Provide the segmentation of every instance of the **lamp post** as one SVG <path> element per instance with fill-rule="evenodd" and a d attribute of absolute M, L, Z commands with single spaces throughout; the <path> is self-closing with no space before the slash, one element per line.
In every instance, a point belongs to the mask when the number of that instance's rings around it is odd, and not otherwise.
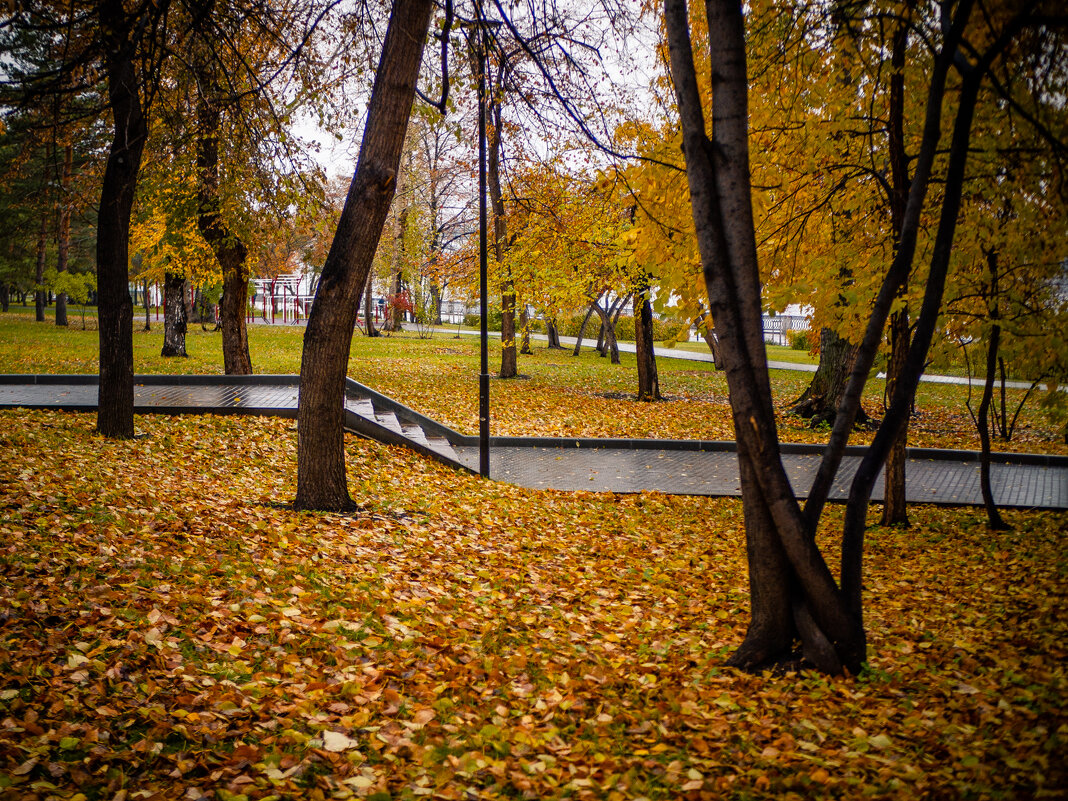
<path fill-rule="evenodd" d="M 479 257 L 480 279 L 480 364 L 479 387 L 479 472 L 482 477 L 488 478 L 490 473 L 489 444 L 489 417 L 490 411 L 488 361 L 488 279 L 486 177 L 486 60 L 482 0 L 476 0 L 476 24 L 478 76 L 479 168 Z"/>

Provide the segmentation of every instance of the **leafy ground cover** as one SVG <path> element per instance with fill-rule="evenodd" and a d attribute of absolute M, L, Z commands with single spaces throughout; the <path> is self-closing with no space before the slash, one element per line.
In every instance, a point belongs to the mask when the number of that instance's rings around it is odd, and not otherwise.
<path fill-rule="evenodd" d="M 528 491 L 463 475 L 399 450 L 352 438 L 346 447 L 353 493 L 363 508 L 352 515 L 294 513 L 287 505 L 295 490 L 293 421 L 226 417 L 138 417 L 139 439 L 114 443 L 93 435 L 93 415 L 16 410 L 0 412 L 0 797 L 25 799 L 500 798 L 1061 798 L 1067 779 L 1065 515 L 1009 513 L 1017 531 L 990 536 L 978 511 L 918 507 L 912 530 L 871 529 L 866 564 L 870 668 L 859 677 L 830 680 L 810 674 L 746 675 L 720 666 L 743 635 L 747 594 L 740 504 L 737 500 Z"/>
<path fill-rule="evenodd" d="M 537 346 L 534 355 L 520 358 L 521 381 L 491 381 L 493 433 L 504 435 L 733 439 L 725 378 L 708 364 L 662 358 L 658 362 L 661 389 L 670 400 L 659 404 L 639 404 L 633 399 L 636 385 L 634 356 L 623 353 L 621 366 L 614 366 L 587 349 L 579 357 Z M 440 334 L 425 341 L 411 335 L 354 339 L 349 372 L 354 378 L 466 433 L 477 433 L 478 352 L 476 340 Z M 97 333 L 33 323 L 30 315 L 0 315 L 0 373 L 84 373 L 97 371 Z M 910 426 L 910 444 L 917 446 L 979 449 L 978 436 L 966 406 L 967 388 L 923 382 L 918 390 L 916 412 Z M 140 373 L 222 373 L 221 336 L 193 326 L 188 337 L 189 359 L 165 359 L 159 355 L 163 334 L 157 324 L 153 331 L 134 333 L 135 370 Z M 249 334 L 256 373 L 299 373 L 302 328 L 254 325 Z M 1068 453 L 1059 424 L 1051 421 L 1033 397 L 1024 407 L 1012 442 L 995 441 L 994 450 Z M 812 377 L 806 372 L 772 370 L 773 391 L 782 406 L 799 396 Z M 780 413 L 780 428 L 783 441 L 820 443 L 825 441 L 829 430 L 812 430 L 804 420 Z M 871 380 L 865 406 L 877 418 L 882 412 L 884 381 Z M 1007 394 L 1012 409 L 1023 394 L 1013 389 Z M 870 440 L 871 432 L 856 432 L 854 442 Z M 495 344 L 490 365 L 499 364 L 499 346 Z M 973 392 L 973 409 L 978 405 L 978 391 Z"/>

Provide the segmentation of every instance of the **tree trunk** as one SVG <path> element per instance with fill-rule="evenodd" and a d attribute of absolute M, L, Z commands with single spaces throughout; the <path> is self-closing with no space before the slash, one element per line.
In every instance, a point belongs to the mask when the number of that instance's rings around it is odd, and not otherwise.
<path fill-rule="evenodd" d="M 47 234 L 47 224 L 46 217 L 42 213 L 37 242 L 37 256 L 35 278 L 36 287 L 34 292 L 35 302 L 35 322 L 45 322 L 45 291 L 43 287 L 46 258 Z"/>
<path fill-rule="evenodd" d="M 369 271 L 365 284 L 365 292 L 364 311 L 366 335 L 369 337 L 377 337 L 380 335 L 375 326 L 373 304 L 373 276 Z"/>
<path fill-rule="evenodd" d="M 143 288 L 144 310 L 145 314 L 143 331 L 147 332 L 151 331 L 150 314 L 150 288 L 147 279 L 143 283 Z"/>
<path fill-rule="evenodd" d="M 372 93 L 358 163 L 332 245 L 326 259 L 305 332 L 298 409 L 298 472 L 295 505 L 298 509 L 341 510 L 353 507 L 347 488 L 343 433 L 345 380 L 351 342 L 361 294 L 364 289 L 393 196 L 432 7 L 432 0 L 395 0 Z"/>
<path fill-rule="evenodd" d="M 487 187 L 493 213 L 493 247 L 494 257 L 503 274 L 500 286 L 502 305 L 501 341 L 502 345 L 501 366 L 499 376 L 503 380 L 518 377 L 515 315 L 516 295 L 510 269 L 502 263 L 506 244 L 507 228 L 500 177 L 501 131 L 500 105 L 495 93 L 490 93 L 488 112 L 493 120 L 487 144 Z"/>
<path fill-rule="evenodd" d="M 750 572 L 752 620 L 746 639 L 731 662 L 747 668 L 792 657 L 793 629 L 801 639 L 803 654 L 824 672 L 857 671 L 864 660 L 866 647 L 862 619 L 845 606 L 833 577 L 808 529 L 781 461 L 762 328 L 761 293 L 752 210 L 748 156 L 746 59 L 741 5 L 727 0 L 707 0 L 713 124 L 706 125 L 693 59 L 686 0 L 665 0 L 665 18 L 673 81 L 676 91 L 693 215 L 709 302 L 725 364 L 738 450 Z"/>
<path fill-rule="evenodd" d="M 228 228 L 222 216 L 219 189 L 219 133 L 221 113 L 214 97 L 208 97 L 209 93 L 214 94 L 214 78 L 203 65 L 197 65 L 201 92 L 197 104 L 197 164 L 199 177 L 198 196 L 198 228 L 219 262 L 223 279 L 223 291 L 220 303 L 220 323 L 222 331 L 224 371 L 227 375 L 250 375 L 253 371 L 248 342 L 246 319 L 248 296 L 247 246 Z"/>
<path fill-rule="evenodd" d="M 881 522 L 883 526 L 900 526 L 907 527 L 909 523 L 906 500 L 906 468 L 908 427 L 906 424 L 895 440 L 889 452 L 884 470 L 884 501 Z M 905 372 L 910 339 L 908 313 L 907 308 L 903 308 L 891 315 L 889 328 L 891 351 L 887 372 L 886 391 L 891 398 Z"/>
<path fill-rule="evenodd" d="M 57 239 L 57 274 L 67 273 L 69 266 L 70 223 L 71 211 L 70 190 L 73 156 L 73 147 L 69 144 L 65 146 L 64 159 L 61 176 Z M 67 292 L 58 292 L 55 309 L 55 321 L 57 326 L 68 326 Z"/>
<path fill-rule="evenodd" d="M 652 311 L 647 287 L 637 292 L 634 297 L 634 309 L 638 386 L 637 401 L 661 401 L 654 348 Z"/>
<path fill-rule="evenodd" d="M 186 281 L 184 276 L 172 273 L 166 273 L 164 283 L 164 341 L 160 356 L 167 357 L 187 357 L 186 344 L 187 320 L 186 306 L 184 300 Z"/>
<path fill-rule="evenodd" d="M 561 344 L 558 330 L 555 319 L 546 318 L 547 349 L 564 349 Z"/>
<path fill-rule="evenodd" d="M 130 218 L 143 150 L 147 136 L 147 123 L 142 111 L 137 73 L 134 58 L 136 47 L 129 39 L 130 23 L 121 0 L 103 0 L 98 7 L 100 28 L 105 38 L 109 106 L 113 114 L 114 130 L 101 187 L 96 244 L 99 348 L 99 385 L 97 431 L 108 438 L 132 438 L 134 434 L 133 394 L 132 302 L 129 291 L 129 240 Z"/>
<path fill-rule="evenodd" d="M 576 342 L 572 356 L 578 356 L 581 348 L 585 332 L 589 321 L 592 315 L 593 315 L 598 302 L 596 299 L 590 306 L 584 318 L 577 335 Z"/>
<path fill-rule="evenodd" d="M 790 405 L 790 413 L 809 419 L 812 427 L 827 423 L 833 425 L 856 354 L 856 347 L 829 328 L 822 328 L 820 335 L 820 345 L 819 364 L 811 382 L 802 395 Z"/>
<path fill-rule="evenodd" d="M 1000 321 L 998 258 L 997 251 L 991 251 L 986 255 L 991 277 L 988 298 L 988 312 L 991 322 L 991 328 L 989 336 L 983 392 L 978 412 L 977 426 L 981 445 L 980 484 L 984 505 L 988 518 L 988 527 L 992 530 L 1009 530 L 1010 528 L 1002 517 L 993 496 L 990 476 L 991 462 L 991 421 L 989 415 L 992 402 L 997 371 L 1001 330 Z"/>
<path fill-rule="evenodd" d="M 528 355 L 532 355 L 530 343 L 530 322 L 526 304 L 524 304 L 520 312 L 520 328 L 522 332 L 522 339 L 520 353 Z"/>
<path fill-rule="evenodd" d="M 9 311 L 10 305 L 10 284 L 3 282 L 0 286 L 0 309 L 5 313 Z"/>

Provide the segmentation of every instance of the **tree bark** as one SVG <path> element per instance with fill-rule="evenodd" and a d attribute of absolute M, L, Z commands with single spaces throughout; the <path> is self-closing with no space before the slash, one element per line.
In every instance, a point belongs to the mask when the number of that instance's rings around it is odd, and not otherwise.
<path fill-rule="evenodd" d="M 907 423 L 894 441 L 888 455 L 884 471 L 884 501 L 881 522 L 883 526 L 909 526 L 906 498 L 906 472 L 908 427 Z M 891 314 L 889 327 L 891 350 L 887 373 L 886 390 L 888 397 L 892 397 L 906 367 L 910 335 L 907 307 Z"/>
<path fill-rule="evenodd" d="M 817 369 L 810 384 L 801 396 L 790 405 L 790 413 L 809 419 L 813 428 L 825 423 L 833 424 L 856 356 L 857 348 L 830 328 L 822 328 L 820 334 L 820 355 Z M 860 419 L 865 419 L 861 409 Z"/>
<path fill-rule="evenodd" d="M 247 247 L 227 225 L 222 216 L 219 188 L 219 131 L 222 115 L 215 96 L 214 77 L 202 62 L 196 65 L 200 92 L 197 102 L 197 162 L 199 182 L 198 189 L 198 228 L 219 262 L 223 279 L 223 291 L 220 303 L 220 323 L 222 331 L 224 371 L 227 375 L 250 375 L 253 371 L 248 342 L 246 319 L 248 295 Z"/>
<path fill-rule="evenodd" d="M 661 401 L 654 348 L 652 311 L 647 286 L 634 294 L 634 314 L 638 384 L 637 401 Z"/>
<path fill-rule="evenodd" d="M 183 275 L 166 272 L 164 284 L 164 340 L 160 356 L 167 357 L 187 357 L 186 345 L 187 319 L 186 306 L 184 300 L 186 281 Z"/>
<path fill-rule="evenodd" d="M 133 394 L 132 302 L 129 291 L 129 240 L 130 218 L 142 155 L 147 135 L 147 123 L 142 110 L 137 72 L 134 60 L 136 46 L 130 39 L 130 23 L 121 0 L 103 0 L 97 8 L 101 30 L 105 39 L 105 65 L 108 88 L 108 99 L 114 122 L 113 137 L 102 181 L 96 242 L 99 351 L 99 385 L 97 431 L 107 438 L 132 438 L 134 434 Z"/>
<path fill-rule="evenodd" d="M 67 273 L 69 266 L 70 225 L 71 214 L 70 187 L 73 158 L 73 147 L 68 144 L 64 150 L 64 160 L 61 174 L 57 239 L 57 274 Z M 55 321 L 57 326 L 68 326 L 67 292 L 59 292 L 56 299 L 55 312 Z"/>
<path fill-rule="evenodd" d="M 502 262 L 506 245 L 507 227 L 500 176 L 501 136 L 501 117 L 499 101 L 494 93 L 490 93 L 488 110 L 492 120 L 487 146 L 487 187 L 493 215 L 493 247 L 494 257 L 503 274 L 500 286 L 502 305 L 501 341 L 502 345 L 501 365 L 499 377 L 503 379 L 517 378 L 518 374 L 515 314 L 516 295 L 510 269 Z"/>
<path fill-rule="evenodd" d="M 599 298 L 592 303 L 588 309 L 578 332 L 572 356 L 578 356 L 580 352 L 583 340 L 588 323 L 595 310 Z"/>
<path fill-rule="evenodd" d="M 396 0 L 392 10 L 381 59 L 375 78 L 358 163 L 335 236 L 325 263 L 305 332 L 298 409 L 298 472 L 295 505 L 298 509 L 341 510 L 352 508 L 347 486 L 343 432 L 345 375 L 360 300 L 393 196 L 432 7 L 432 0 Z"/>
<path fill-rule="evenodd" d="M 37 255 L 35 277 L 35 283 L 36 287 L 34 292 L 35 304 L 35 322 L 45 322 L 45 292 L 43 285 L 46 262 L 47 232 L 47 223 L 46 216 L 42 213 L 37 242 Z"/>
<path fill-rule="evenodd" d="M 908 159 L 904 139 L 904 73 L 910 20 L 906 17 L 899 21 L 892 43 L 888 120 L 888 148 L 891 164 L 890 200 L 891 214 L 891 229 L 895 243 L 900 239 L 909 192 Z M 909 526 L 906 496 L 906 463 L 908 425 L 902 428 L 889 453 L 884 471 L 884 500 L 881 525 Z M 905 369 L 910 341 L 909 312 L 906 304 L 890 316 L 890 356 L 887 372 L 886 393 L 891 397 Z M 906 285 L 898 293 L 904 303 Z"/>
<path fill-rule="evenodd" d="M 373 276 L 369 271 L 365 284 L 364 299 L 364 312 L 366 335 L 369 337 L 376 337 L 381 336 L 375 326 L 373 304 Z"/>
<path fill-rule="evenodd" d="M 749 667 L 790 657 L 784 633 L 796 628 L 804 654 L 825 672 L 856 671 L 864 661 L 866 646 L 862 620 L 845 608 L 835 581 L 806 525 L 781 461 L 763 338 L 760 285 L 750 190 L 747 120 L 747 84 L 744 27 L 740 4 L 725 0 L 707 1 L 713 121 L 709 138 L 696 77 L 685 0 L 665 0 L 665 16 L 672 77 L 676 90 L 693 214 L 709 302 L 725 364 L 738 449 L 753 604 L 751 626 L 732 663 Z"/>
<path fill-rule="evenodd" d="M 150 289 L 148 280 L 146 279 L 143 283 L 143 288 L 144 310 L 145 314 L 143 331 L 147 332 L 151 331 L 150 314 Z"/>
<path fill-rule="evenodd" d="M 520 353 L 528 355 L 532 355 L 530 343 L 530 323 L 526 303 L 520 311 L 520 329 L 522 332 L 522 337 Z"/>
<path fill-rule="evenodd" d="M 552 318 L 546 318 L 547 349 L 564 349 L 561 343 L 558 328 L 556 324 L 556 320 Z"/>
<path fill-rule="evenodd" d="M 988 312 L 991 322 L 988 344 L 983 392 L 978 412 L 977 425 L 981 445 L 980 482 L 982 496 L 988 519 L 988 527 L 992 530 L 1009 530 L 1010 526 L 1003 519 L 993 496 L 990 473 L 991 467 L 991 427 L 990 412 L 996 379 L 1001 330 L 1000 321 L 998 258 L 997 251 L 987 252 L 987 260 L 991 276 L 988 298 Z"/>

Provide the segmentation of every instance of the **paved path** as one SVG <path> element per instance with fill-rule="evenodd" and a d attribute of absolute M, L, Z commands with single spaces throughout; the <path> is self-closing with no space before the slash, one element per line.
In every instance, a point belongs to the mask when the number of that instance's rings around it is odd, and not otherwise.
<path fill-rule="evenodd" d="M 657 491 L 672 494 L 739 496 L 738 462 L 731 443 L 651 440 L 557 440 L 526 438 L 494 438 L 491 454 L 491 477 L 530 488 L 622 492 Z M 135 388 L 135 408 L 142 413 L 226 413 L 295 416 L 297 392 L 296 376 L 257 376 L 234 378 L 214 376 L 141 376 Z M 995 499 L 1002 507 L 1068 509 L 1068 457 L 997 454 L 991 470 Z M 953 505 L 980 505 L 978 455 L 967 451 L 913 451 L 907 467 L 907 496 L 909 501 Z M 97 408 L 96 376 L 0 376 L 0 405 L 89 411 Z M 806 496 L 820 458 L 818 446 L 787 446 L 783 459 L 799 498 Z M 478 470 L 477 438 L 442 429 L 452 444 L 459 464 Z M 860 457 L 848 454 L 839 472 L 832 497 L 843 500 Z M 397 414 L 414 420 L 418 415 L 393 402 Z M 873 498 L 881 499 L 881 481 Z"/>

